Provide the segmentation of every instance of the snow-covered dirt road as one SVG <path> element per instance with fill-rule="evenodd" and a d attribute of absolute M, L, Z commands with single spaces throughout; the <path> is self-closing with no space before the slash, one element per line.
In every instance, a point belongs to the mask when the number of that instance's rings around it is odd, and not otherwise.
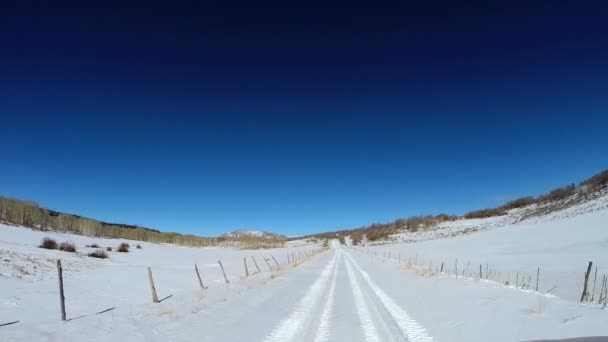
<path fill-rule="evenodd" d="M 191 324 L 177 322 L 158 330 L 161 335 L 178 340 L 187 340 L 191 335 L 205 341 L 264 341 L 268 342 L 289 341 L 403 341 L 421 342 L 433 340 L 426 330 L 419 324 L 385 292 L 381 289 L 348 251 L 338 248 L 323 255 L 316 260 L 292 272 L 298 275 L 276 280 L 273 284 L 269 284 L 270 289 L 238 299 L 227 305 L 204 313 Z"/>
<path fill-rule="evenodd" d="M 396 262 L 372 256 L 360 250 L 335 245 L 328 250 L 295 267 L 276 272 L 266 281 L 234 278 L 229 286 L 217 284 L 204 294 L 191 296 L 186 291 L 160 304 L 119 305 L 113 310 L 100 314 L 83 315 L 64 323 L 54 319 L 41 319 L 37 322 L 24 321 L 15 325 L 0 327 L 0 341 L 66 341 L 70 340 L 103 341 L 121 340 L 136 341 L 407 341 L 415 342 L 432 341 L 524 341 L 608 334 L 606 310 L 588 306 L 537 293 L 517 291 L 490 283 L 468 281 L 439 277 L 425 277 L 406 270 Z M 111 301 L 98 296 L 99 300 L 90 304 L 99 307 L 108 307 Z M 41 302 L 40 311 L 57 309 L 54 302 Z M 44 298 L 56 297 L 50 291 Z M 152 250 L 154 246 L 146 246 L 145 252 Z"/>
<path fill-rule="evenodd" d="M 399 265 L 374 258 L 347 248 L 335 248 L 328 252 L 275 280 L 262 288 L 198 315 L 187 322 L 176 322 L 157 328 L 161 340 L 169 338 L 176 341 L 187 340 L 194 336 L 203 341 L 409 341 L 522 341 L 545 338 L 567 338 L 586 334 L 606 335 L 608 329 L 604 326 L 607 312 L 539 294 L 516 291 L 486 283 L 469 283 L 456 280 L 421 277 L 402 269 Z"/>

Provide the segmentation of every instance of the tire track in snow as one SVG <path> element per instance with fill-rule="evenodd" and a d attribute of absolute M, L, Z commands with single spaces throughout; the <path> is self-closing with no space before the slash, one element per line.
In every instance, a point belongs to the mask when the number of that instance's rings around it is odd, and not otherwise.
<path fill-rule="evenodd" d="M 331 320 L 333 312 L 334 300 L 334 296 L 339 263 L 341 259 L 342 255 L 340 250 L 337 250 L 338 257 L 335 263 L 333 271 L 333 275 L 326 303 L 324 308 L 320 319 L 320 323 L 314 341 L 317 342 L 322 342 L 329 341 L 329 337 L 331 329 Z"/>
<path fill-rule="evenodd" d="M 411 342 L 431 342 L 433 339 L 420 324 L 419 324 L 402 308 L 393 301 L 371 278 L 358 264 L 352 257 L 350 254 L 346 253 L 345 259 L 348 268 L 350 268 L 350 262 L 357 269 L 365 281 L 377 297 L 398 326 L 404 336 Z M 349 279 L 350 277 L 350 270 L 349 272 Z"/>
<path fill-rule="evenodd" d="M 338 253 L 336 252 L 329 263 L 326 266 L 305 295 L 296 305 L 293 312 L 286 318 L 281 321 L 266 338 L 264 341 L 269 342 L 282 342 L 289 341 L 301 331 L 305 323 L 309 320 L 316 303 L 318 302 L 329 279 L 330 274 L 338 257 Z"/>
<path fill-rule="evenodd" d="M 347 272 L 355 302 L 358 315 L 365 338 L 366 342 L 379 342 L 380 340 L 375 326 L 371 318 L 371 316 L 360 287 L 348 258 L 344 258 L 346 266 Z"/>

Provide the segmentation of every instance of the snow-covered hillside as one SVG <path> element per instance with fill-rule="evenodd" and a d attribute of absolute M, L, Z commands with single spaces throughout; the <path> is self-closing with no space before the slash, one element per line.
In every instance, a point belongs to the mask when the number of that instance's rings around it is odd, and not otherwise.
<path fill-rule="evenodd" d="M 597 198 L 540 216 L 530 216 L 524 215 L 530 208 L 511 210 L 508 215 L 481 219 L 466 219 L 442 223 L 433 229 L 410 233 L 398 234 L 398 243 L 381 245 L 369 248 L 373 253 L 392 256 L 398 258 L 400 254 L 403 260 L 416 260 L 419 265 L 430 265 L 433 269 L 443 262 L 446 270 L 453 271 L 457 263 L 461 273 L 478 273 L 479 264 L 494 272 L 494 281 L 515 284 L 519 273 L 519 280 L 536 277 L 536 271 L 540 268 L 540 290 L 576 301 L 580 296 L 583 284 L 583 275 L 589 261 L 593 261 L 601 281 L 601 275 L 608 274 L 608 195 L 604 193 Z"/>
<path fill-rule="evenodd" d="M 529 224 L 556 221 L 589 214 L 600 211 L 608 210 L 608 188 L 598 192 L 589 200 L 582 200 L 574 201 L 573 199 L 540 205 L 535 204 L 530 206 L 508 211 L 506 215 L 477 219 L 462 219 L 444 222 L 432 227 L 414 232 L 406 232 L 392 236 L 396 242 L 414 242 L 452 237 L 456 236 L 469 234 L 480 231 L 491 230 L 496 228 L 507 227 L 521 223 Z"/>

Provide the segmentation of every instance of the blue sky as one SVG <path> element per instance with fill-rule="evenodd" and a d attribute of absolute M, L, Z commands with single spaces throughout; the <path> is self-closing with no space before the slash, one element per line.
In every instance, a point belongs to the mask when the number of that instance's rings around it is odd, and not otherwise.
<path fill-rule="evenodd" d="M 269 230 L 292 235 L 362 226 L 417 214 L 454 213 L 496 205 L 523 195 L 533 195 L 586 178 L 608 167 L 607 109 L 608 51 L 605 5 L 587 3 L 575 8 L 549 2 L 503 7 L 492 5 L 450 8 L 330 7 L 209 7 L 208 3 L 169 9 L 153 2 L 146 9 L 113 7 L 81 8 L 70 6 L 6 8 L 2 12 L 0 83 L 1 146 L 0 195 L 35 200 L 45 207 L 108 221 L 142 225 L 167 231 L 213 235 L 240 228 Z"/>

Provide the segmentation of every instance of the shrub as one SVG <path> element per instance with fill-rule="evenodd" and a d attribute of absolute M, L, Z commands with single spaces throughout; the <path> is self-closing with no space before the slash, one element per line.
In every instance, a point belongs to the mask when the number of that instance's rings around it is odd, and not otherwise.
<path fill-rule="evenodd" d="M 139 244 L 137 244 L 136 248 L 138 249 L 142 249 L 141 245 Z"/>
<path fill-rule="evenodd" d="M 366 236 L 369 241 L 376 241 L 386 239 L 390 236 L 390 232 L 391 233 L 389 229 L 385 229 L 378 225 L 374 225 L 376 226 L 373 226 L 367 231 Z M 417 227 L 416 226 L 412 226 L 409 231 L 416 231 L 413 229 L 417 229 Z"/>
<path fill-rule="evenodd" d="M 111 247 L 107 247 L 106 250 L 106 251 L 111 252 L 112 250 L 112 248 Z"/>
<path fill-rule="evenodd" d="M 76 247 L 74 243 L 68 242 L 62 242 L 59 247 L 60 250 L 68 252 L 76 252 Z"/>
<path fill-rule="evenodd" d="M 453 221 L 457 219 L 458 218 L 454 215 L 450 215 L 443 213 L 436 215 L 435 218 L 436 220 L 441 222 L 448 221 Z"/>
<path fill-rule="evenodd" d="M 555 189 L 550 192 L 547 194 L 538 197 L 539 202 L 554 201 L 561 200 L 566 198 L 572 195 L 576 192 L 576 188 L 573 183 L 572 185 L 567 186 L 560 188 Z"/>
<path fill-rule="evenodd" d="M 57 242 L 53 239 L 46 237 L 42 240 L 42 242 L 40 246 L 39 246 L 40 248 L 49 249 L 57 249 L 58 247 L 58 246 Z"/>
<path fill-rule="evenodd" d="M 606 171 L 601 172 L 582 182 L 581 181 L 581 186 L 587 186 L 591 188 L 591 189 L 595 189 L 608 185 L 608 170 L 604 170 Z"/>
<path fill-rule="evenodd" d="M 125 243 L 121 243 L 117 248 L 117 251 L 120 252 L 126 253 L 129 252 L 129 248 L 130 248 L 129 244 Z"/>
<path fill-rule="evenodd" d="M 469 212 L 464 215 L 465 219 L 480 218 L 484 218 L 503 215 L 505 214 L 505 211 L 501 208 L 491 208 L 489 209 L 483 209 Z"/>
<path fill-rule="evenodd" d="M 88 247 L 95 248 L 99 248 L 99 245 L 97 244 L 92 244 Z"/>
<path fill-rule="evenodd" d="M 536 199 L 533 197 L 524 197 L 509 202 L 503 206 L 506 209 L 511 209 L 520 208 L 536 203 Z"/>
<path fill-rule="evenodd" d="M 89 257 L 104 259 L 108 258 L 108 257 L 107 253 L 103 250 L 99 249 L 100 250 L 97 250 L 88 254 Z"/>

